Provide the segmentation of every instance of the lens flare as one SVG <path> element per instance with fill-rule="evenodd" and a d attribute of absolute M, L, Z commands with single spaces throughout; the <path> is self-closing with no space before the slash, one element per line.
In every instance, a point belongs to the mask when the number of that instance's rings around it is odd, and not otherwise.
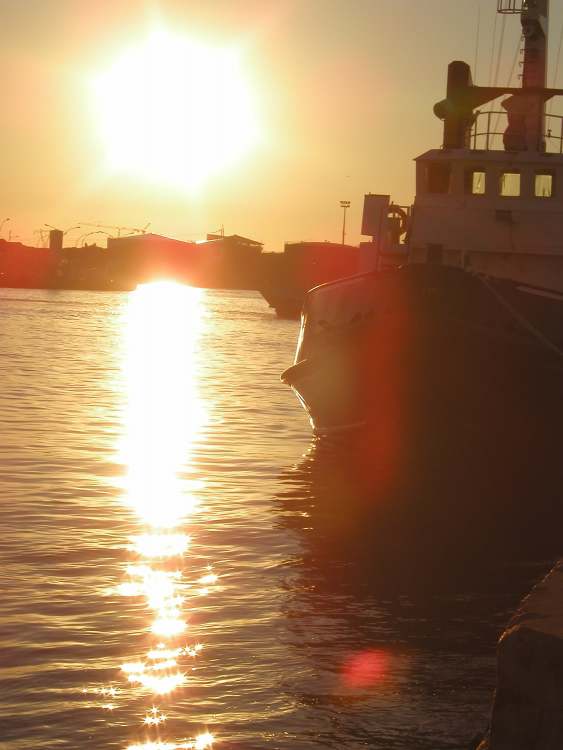
<path fill-rule="evenodd" d="M 342 678 L 345 685 L 352 688 L 366 688 L 380 684 L 385 677 L 387 672 L 389 661 L 389 655 L 383 650 L 372 649 L 361 652 L 350 657 L 346 662 L 343 669 Z"/>

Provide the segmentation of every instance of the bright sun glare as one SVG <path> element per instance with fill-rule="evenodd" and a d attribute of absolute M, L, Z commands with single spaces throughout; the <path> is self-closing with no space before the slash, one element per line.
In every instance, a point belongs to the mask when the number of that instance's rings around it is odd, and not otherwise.
<path fill-rule="evenodd" d="M 204 45 L 164 30 L 156 30 L 142 43 L 125 51 L 106 71 L 95 77 L 93 84 L 96 103 L 96 113 L 105 145 L 110 169 L 144 179 L 153 183 L 170 185 L 187 190 L 195 190 L 211 177 L 236 164 L 256 145 L 259 136 L 258 119 L 253 95 L 243 73 L 239 52 L 233 48 L 223 49 Z"/>

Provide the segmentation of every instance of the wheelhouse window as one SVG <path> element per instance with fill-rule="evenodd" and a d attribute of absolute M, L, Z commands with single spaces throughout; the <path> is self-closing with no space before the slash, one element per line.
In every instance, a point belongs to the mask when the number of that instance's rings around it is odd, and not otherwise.
<path fill-rule="evenodd" d="M 541 172 L 536 172 L 534 190 L 535 197 L 544 198 L 551 198 L 554 194 L 554 173 L 550 171 L 543 171 Z"/>
<path fill-rule="evenodd" d="M 465 193 L 475 195 L 484 195 L 486 188 L 486 172 L 482 169 L 478 169 L 470 168 L 465 171 Z"/>
<path fill-rule="evenodd" d="M 504 197 L 518 197 L 521 193 L 521 176 L 519 172 L 506 172 L 501 175 L 499 189 L 500 195 Z"/>
<path fill-rule="evenodd" d="M 429 193 L 445 193 L 449 192 L 451 173 L 451 165 L 447 162 L 434 162 L 428 164 L 427 171 L 427 187 Z"/>

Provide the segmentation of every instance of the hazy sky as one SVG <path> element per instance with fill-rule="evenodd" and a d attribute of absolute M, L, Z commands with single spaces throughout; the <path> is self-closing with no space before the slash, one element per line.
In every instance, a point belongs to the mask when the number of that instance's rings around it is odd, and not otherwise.
<path fill-rule="evenodd" d="M 474 63 L 478 9 L 481 15 L 477 83 L 488 84 L 491 73 L 491 48 L 497 0 L 175 0 L 0 0 L 0 58 L 3 105 L 0 132 L 3 176 L 0 199 L 0 219 L 11 217 L 1 230 L 28 242 L 45 222 L 65 229 L 81 222 L 138 227 L 151 222 L 151 231 L 183 238 L 199 238 L 223 224 L 226 232 L 246 235 L 264 242 L 267 250 L 282 250 L 284 240 L 339 240 L 341 227 L 340 199 L 351 200 L 348 241 L 358 242 L 363 193 L 388 192 L 398 202 L 410 203 L 414 187 L 412 158 L 441 142 L 441 124 L 432 114 L 432 105 L 444 96 L 447 63 L 454 58 Z M 110 167 L 107 157 L 108 144 L 102 133 L 127 106 L 127 92 L 119 99 L 114 120 L 93 94 L 92 82 L 128 50 L 140 47 L 156 24 L 179 37 L 214 48 L 234 48 L 240 52 L 240 69 L 251 94 L 260 137 L 237 162 L 217 171 L 198 189 L 186 190 Z M 195 101 L 190 118 L 205 117 L 222 127 L 235 120 L 220 91 L 199 108 Z M 506 85 L 520 32 L 518 16 L 507 17 L 499 84 Z M 562 3 L 552 0 L 551 59 L 555 59 L 563 18 Z M 68 244 L 84 230 L 69 233 Z M 563 60 L 558 83 L 563 86 Z M 495 31 L 500 38 L 500 17 Z M 151 101 L 142 102 L 149 112 Z"/>

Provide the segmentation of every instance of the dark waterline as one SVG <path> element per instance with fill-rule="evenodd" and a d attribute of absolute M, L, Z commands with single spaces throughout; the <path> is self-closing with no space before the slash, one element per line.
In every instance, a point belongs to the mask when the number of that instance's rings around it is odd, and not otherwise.
<path fill-rule="evenodd" d="M 39 748 L 204 748 L 206 731 L 224 748 L 364 748 L 432 750 L 462 748 L 485 725 L 494 683 L 494 643 L 512 608 L 550 561 L 511 560 L 479 550 L 478 539 L 469 539 L 455 560 L 445 558 L 428 518 L 416 518 L 408 532 L 378 505 L 376 481 L 352 444 L 315 444 L 300 405 L 278 378 L 293 356 L 298 324 L 276 319 L 256 293 L 202 292 L 176 287 L 158 287 L 129 294 L 0 290 L 0 446 L 2 599 L 0 603 L 0 637 L 2 644 L 0 747 L 12 750 Z"/>

